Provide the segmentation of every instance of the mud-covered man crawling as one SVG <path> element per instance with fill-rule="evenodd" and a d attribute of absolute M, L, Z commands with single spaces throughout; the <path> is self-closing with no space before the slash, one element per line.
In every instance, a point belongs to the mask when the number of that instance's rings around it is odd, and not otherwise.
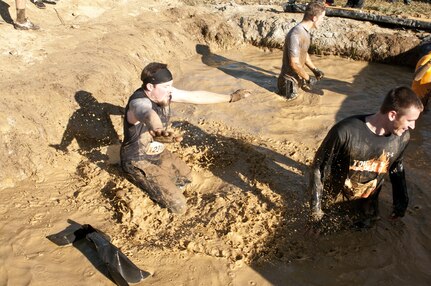
<path fill-rule="evenodd" d="M 167 208 L 174 213 L 183 213 L 187 210 L 186 199 L 183 194 L 182 190 L 191 180 L 191 170 L 184 162 L 165 148 L 165 144 L 170 143 L 180 142 L 183 138 L 167 130 L 170 117 L 170 102 L 176 102 L 198 104 L 209 104 L 238 101 L 250 95 L 249 91 L 241 89 L 236 91 L 229 95 L 203 91 L 188 91 L 176 89 L 173 85 L 173 77 L 166 64 L 154 62 L 147 65 L 143 70 L 141 76 L 142 86 L 133 93 L 128 102 L 125 109 L 124 128 L 124 140 L 121 147 L 121 165 L 131 181 L 145 191 L 151 198 L 162 206 Z"/>

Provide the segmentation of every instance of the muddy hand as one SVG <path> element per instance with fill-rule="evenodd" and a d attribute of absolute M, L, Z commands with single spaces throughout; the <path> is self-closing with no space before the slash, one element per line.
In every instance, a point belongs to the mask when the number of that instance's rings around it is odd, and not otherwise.
<path fill-rule="evenodd" d="M 311 215 L 311 219 L 314 221 L 319 221 L 323 218 L 324 214 L 325 213 L 321 210 L 315 210 L 317 211 L 312 211 Z"/>
<path fill-rule="evenodd" d="M 172 132 L 166 130 L 162 130 L 158 129 L 159 130 L 150 130 L 149 132 L 155 141 L 157 141 L 161 143 L 173 143 L 180 142 L 184 139 L 183 138 L 181 135 L 177 135 Z"/>
<path fill-rule="evenodd" d="M 251 95 L 251 91 L 250 91 L 246 89 L 239 89 L 234 92 L 230 94 L 231 99 L 230 100 L 229 102 L 235 102 L 245 98 Z"/>
<path fill-rule="evenodd" d="M 318 80 L 322 79 L 324 77 L 324 73 L 320 70 L 317 68 L 313 69 L 312 71 L 316 78 Z"/>
<path fill-rule="evenodd" d="M 312 76 L 311 77 L 310 75 L 309 80 L 303 80 L 302 87 L 303 90 L 307 91 L 311 91 L 313 86 L 317 83 L 317 78 Z"/>

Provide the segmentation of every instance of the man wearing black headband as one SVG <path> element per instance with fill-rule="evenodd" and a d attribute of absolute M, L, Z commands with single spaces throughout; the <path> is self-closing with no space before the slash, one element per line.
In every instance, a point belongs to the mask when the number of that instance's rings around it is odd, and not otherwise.
<path fill-rule="evenodd" d="M 190 183 L 190 169 L 186 164 L 165 148 L 164 142 L 180 142 L 182 137 L 174 135 L 167 130 L 170 114 L 170 102 L 177 102 L 197 104 L 206 104 L 238 101 L 250 95 L 247 90 L 238 90 L 229 95 L 215 93 L 204 91 L 185 91 L 174 88 L 172 75 L 165 64 L 153 62 L 147 65 L 142 72 L 141 77 L 143 84 L 129 99 L 125 110 L 124 129 L 124 139 L 121 149 L 121 163 L 130 180 L 148 193 L 151 198 L 162 206 L 175 213 L 184 213 L 186 209 L 186 200 L 181 190 L 186 184 Z"/>

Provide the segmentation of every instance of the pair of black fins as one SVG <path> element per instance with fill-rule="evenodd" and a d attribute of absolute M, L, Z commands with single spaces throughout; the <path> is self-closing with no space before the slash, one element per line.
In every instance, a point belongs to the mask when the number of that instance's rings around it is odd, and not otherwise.
<path fill-rule="evenodd" d="M 121 252 L 117 247 L 110 243 L 109 238 L 104 234 L 90 225 L 88 224 L 81 225 L 74 222 L 61 232 L 47 236 L 49 240 L 60 246 L 71 244 L 73 244 L 85 238 L 90 244 L 90 245 L 96 249 L 98 256 L 107 268 L 112 279 L 117 285 L 124 286 L 139 283 L 151 274 L 140 269 Z"/>

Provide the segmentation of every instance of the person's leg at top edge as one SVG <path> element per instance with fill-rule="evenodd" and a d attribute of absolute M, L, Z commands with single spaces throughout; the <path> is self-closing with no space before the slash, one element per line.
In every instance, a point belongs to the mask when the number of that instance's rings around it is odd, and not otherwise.
<path fill-rule="evenodd" d="M 14 28 L 18 30 L 38 30 L 39 26 L 33 23 L 27 18 L 26 17 L 26 0 L 15 0 L 16 8 L 16 19 L 14 22 Z"/>

